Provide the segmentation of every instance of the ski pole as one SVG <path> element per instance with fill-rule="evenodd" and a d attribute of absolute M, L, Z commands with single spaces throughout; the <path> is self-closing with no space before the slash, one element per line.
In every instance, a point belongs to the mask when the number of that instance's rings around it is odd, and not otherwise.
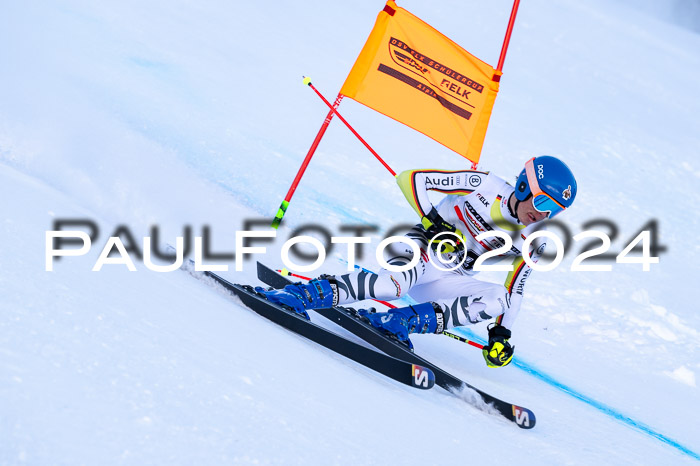
<path fill-rule="evenodd" d="M 311 87 L 314 91 L 331 110 L 350 130 L 378 160 L 395 178 L 397 176 L 396 172 L 389 166 L 355 130 L 340 114 L 337 110 L 316 88 L 311 82 L 310 77 L 304 77 L 303 83 Z"/>
<path fill-rule="evenodd" d="M 482 349 L 485 347 L 481 344 L 468 339 L 459 335 L 457 335 L 448 331 L 443 331 L 443 335 L 445 335 L 449 337 L 468 344 L 477 348 Z"/>
<path fill-rule="evenodd" d="M 305 280 L 311 280 L 311 278 L 296 274 L 292 273 L 288 269 L 284 268 L 285 269 L 276 269 L 277 272 L 284 276 L 288 276 Z"/>
<path fill-rule="evenodd" d="M 449 337 L 470 345 L 479 349 L 483 349 L 484 345 L 478 343 L 461 336 L 448 331 L 443 331 L 442 334 Z M 311 278 L 293 273 L 288 270 L 289 269 L 283 268 L 285 269 L 276 269 L 277 272 L 284 276 L 288 276 L 305 280 L 311 280 Z M 396 306 L 390 303 L 381 300 L 373 299 L 373 301 L 378 302 L 387 306 L 391 308 L 396 308 Z"/>

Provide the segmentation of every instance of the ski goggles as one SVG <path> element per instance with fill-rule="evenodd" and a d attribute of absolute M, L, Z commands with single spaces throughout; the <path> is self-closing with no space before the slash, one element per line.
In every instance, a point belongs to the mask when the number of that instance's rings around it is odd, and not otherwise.
<path fill-rule="evenodd" d="M 534 164 L 534 157 L 525 163 L 525 169 L 528 182 L 533 197 L 532 201 L 535 209 L 540 212 L 547 212 L 550 219 L 567 208 L 565 207 L 548 194 L 541 189 L 538 183 L 538 178 Z"/>

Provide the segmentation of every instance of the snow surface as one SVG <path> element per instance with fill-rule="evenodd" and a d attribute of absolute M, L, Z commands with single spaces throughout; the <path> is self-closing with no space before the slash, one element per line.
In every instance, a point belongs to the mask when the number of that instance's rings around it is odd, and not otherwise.
<path fill-rule="evenodd" d="M 0 464 L 222 464 L 235 463 L 348 464 L 371 463 L 438 464 L 453 461 L 530 464 L 696 464 L 700 443 L 697 417 L 700 321 L 695 296 L 699 261 L 700 148 L 699 34 L 630 7 L 632 2 L 534 0 L 522 3 L 480 165 L 510 180 L 528 157 L 544 153 L 562 156 L 578 176 L 579 192 L 575 207 L 561 217 L 575 235 L 591 220 L 608 219 L 620 228 L 611 251 L 619 252 L 650 219 L 658 220 L 660 242 L 668 248 L 648 273 L 638 265 L 614 264 L 612 272 L 571 272 L 572 252 L 555 271 L 533 275 L 514 332 L 516 363 L 503 370 L 486 369 L 480 354 L 464 344 L 436 335 L 414 336 L 417 352 L 485 391 L 534 410 L 539 424 L 529 432 L 478 410 L 438 388 L 425 393 L 397 384 L 269 323 L 217 289 L 180 272 L 155 273 L 137 261 L 137 273 L 117 264 L 90 271 L 110 233 L 125 224 L 138 241 L 157 223 L 163 242 L 172 242 L 190 224 L 198 237 L 210 225 L 215 252 L 232 252 L 245 220 L 273 216 L 328 109 L 300 81 L 307 74 L 329 99 L 339 89 L 384 2 L 246 2 L 128 1 L 101 3 L 73 0 L 46 2 L 28 1 L 0 5 L 0 239 Z M 417 221 L 392 179 L 340 123 L 334 120 L 297 192 L 276 241 L 260 259 L 279 267 L 281 245 L 300 225 L 319 221 L 337 235 L 344 224 L 377 224 L 374 245 L 393 225 Z M 424 166 L 455 169 L 467 166 L 463 159 L 431 140 L 347 99 L 340 111 L 396 171 Z M 398 2 L 482 59 L 496 63 L 511 3 L 491 2 L 489 12 L 472 2 Z M 45 233 L 56 219 L 91 219 L 101 233 L 89 255 L 58 260 L 53 272 L 45 272 Z M 255 282 L 254 260 L 247 260 L 243 271 L 224 274 L 235 282 Z M 344 254 L 335 249 L 322 271 L 341 272 Z M 469 329 L 470 335 L 485 336 L 484 324 Z M 367 253 L 362 265 L 376 269 L 376 261 Z"/>

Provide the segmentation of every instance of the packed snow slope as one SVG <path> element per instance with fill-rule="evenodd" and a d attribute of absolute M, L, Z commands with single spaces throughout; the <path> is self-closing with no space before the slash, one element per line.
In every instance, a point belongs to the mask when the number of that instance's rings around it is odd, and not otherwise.
<path fill-rule="evenodd" d="M 321 2 L 128 1 L 105 3 L 70 0 L 43 2 L 28 0 L 0 5 L 0 365 L 0 464 L 217 464 L 240 463 L 339 464 L 437 464 L 456 460 L 487 464 L 695 464 L 700 450 L 697 416 L 700 324 L 696 294 L 699 261 L 700 130 L 700 34 L 630 7 L 631 2 L 534 0 L 521 4 L 480 166 L 510 180 L 533 154 L 554 154 L 564 159 L 577 175 L 579 191 L 575 206 L 560 217 L 573 235 L 590 228 L 616 234 L 610 250 L 616 254 L 652 219 L 657 224 L 660 262 L 644 273 L 640 264 L 613 264 L 611 272 L 572 272 L 570 266 L 583 245 L 575 242 L 559 268 L 532 276 L 514 332 L 516 363 L 500 371 L 486 368 L 480 354 L 467 345 L 436 335 L 415 336 L 417 352 L 490 394 L 534 410 L 539 424 L 529 432 L 479 410 L 438 388 L 425 393 L 399 385 L 267 322 L 216 288 L 181 271 L 157 274 L 136 259 L 136 273 L 113 263 L 91 272 L 109 235 L 123 225 L 139 243 L 158 224 L 161 247 L 190 228 L 196 237 L 210 227 L 213 252 L 234 252 L 236 230 L 275 213 L 328 109 L 300 80 L 306 74 L 329 99 L 335 96 L 371 29 L 383 1 Z M 418 221 L 390 176 L 343 126 L 334 120 L 299 187 L 275 241 L 257 258 L 279 267 L 282 243 L 300 226 L 315 222 L 339 236 L 346 225 L 377 225 L 362 266 L 377 268 L 372 249 L 394 225 Z M 462 169 L 468 162 L 429 139 L 346 98 L 340 111 L 396 171 L 417 168 Z M 488 10 L 473 1 L 398 2 L 485 61 L 496 64 L 511 2 L 490 2 Z M 89 254 L 57 260 L 51 273 L 45 270 L 45 232 L 62 219 L 90 220 L 100 228 Z M 236 282 L 256 283 L 253 259 L 247 260 L 223 275 Z M 319 272 L 342 272 L 346 253 L 335 248 Z M 478 338 L 486 335 L 484 323 L 470 329 Z"/>

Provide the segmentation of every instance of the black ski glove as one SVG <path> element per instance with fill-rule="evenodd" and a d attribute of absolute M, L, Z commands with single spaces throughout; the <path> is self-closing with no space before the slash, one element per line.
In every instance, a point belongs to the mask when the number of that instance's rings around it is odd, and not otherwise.
<path fill-rule="evenodd" d="M 423 217 L 421 222 L 426 232 L 429 241 L 442 233 L 447 233 L 441 236 L 431 243 L 431 247 L 436 250 L 439 246 L 441 241 L 446 240 L 452 241 L 456 244 L 453 246 L 446 242 L 442 244 L 442 250 L 439 252 L 452 252 L 464 250 L 464 241 L 462 233 L 452 224 L 443 219 L 434 207 L 433 207 L 429 213 Z"/>

